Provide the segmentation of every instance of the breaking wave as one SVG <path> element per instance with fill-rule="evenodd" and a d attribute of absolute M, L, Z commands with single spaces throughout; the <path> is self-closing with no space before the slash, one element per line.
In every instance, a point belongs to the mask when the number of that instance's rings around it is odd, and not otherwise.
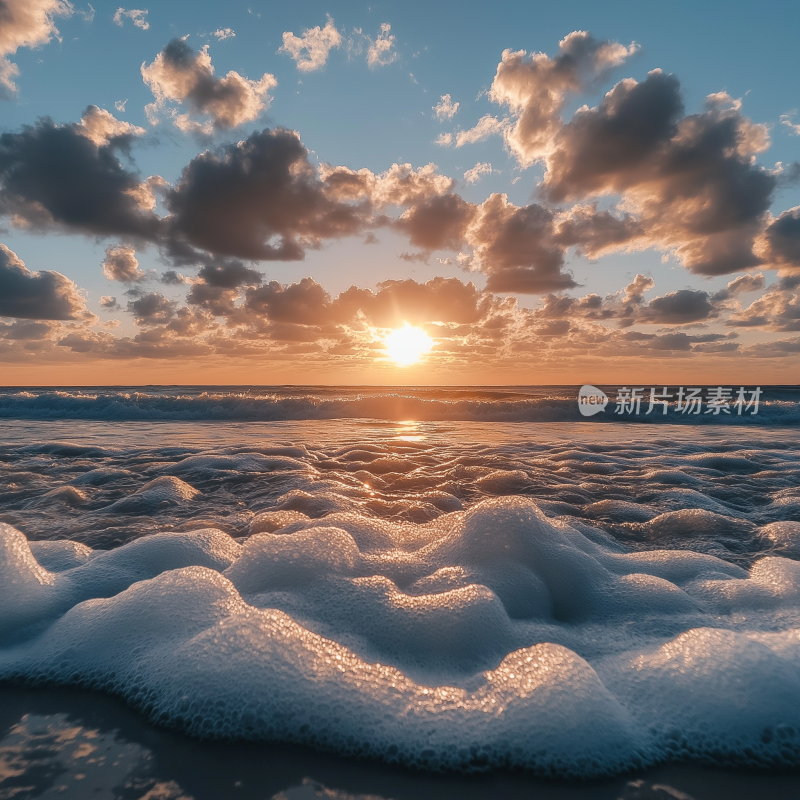
<path fill-rule="evenodd" d="M 431 388 L 384 389 L 311 387 L 307 389 L 220 387 L 214 390 L 191 387 L 146 390 L 96 389 L 55 391 L 50 389 L 0 390 L 0 419 L 83 419 L 115 421 L 260 421 L 347 419 L 510 422 L 630 422 L 660 424 L 681 424 L 796 425 L 800 423 L 800 391 L 795 387 L 767 387 L 758 414 L 702 414 L 685 416 L 675 411 L 673 406 L 668 414 L 646 414 L 644 405 L 638 414 L 615 414 L 613 404 L 603 413 L 588 419 L 580 415 L 577 405 L 577 387 L 523 387 L 491 390 Z"/>

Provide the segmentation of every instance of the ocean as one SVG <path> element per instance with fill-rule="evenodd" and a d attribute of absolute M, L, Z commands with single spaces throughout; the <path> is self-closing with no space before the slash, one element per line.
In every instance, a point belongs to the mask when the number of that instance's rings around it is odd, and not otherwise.
<path fill-rule="evenodd" d="M 588 418 L 579 413 L 577 386 L 420 388 L 332 387 L 217 387 L 9 388 L 0 390 L 0 696 L 8 710 L 0 724 L 0 797 L 81 796 L 87 775 L 104 775 L 95 797 L 117 796 L 115 787 L 135 784 L 144 755 L 91 766 L 100 739 L 113 749 L 196 747 L 195 757 L 207 747 L 292 748 L 322 772 L 335 762 L 486 787 L 483 795 L 440 788 L 438 796 L 499 796 L 485 775 L 558 782 L 565 793 L 585 780 L 616 789 L 607 797 L 712 797 L 636 776 L 681 763 L 695 769 L 756 770 L 778 782 L 800 769 L 800 387 L 761 387 L 757 411 L 727 407 L 682 414 L 674 399 L 647 412 L 648 386 L 639 408 L 615 413 L 621 387 L 597 387 L 611 399 L 606 410 Z M 240 797 L 422 797 L 399 777 L 375 790 L 318 783 L 300 767 L 292 786 L 247 795 L 254 783 L 229 775 Z M 102 726 L 89 713 L 107 694 L 125 703 L 142 723 L 128 722 L 121 705 Z M 157 797 L 217 796 L 161 776 Z M 135 724 L 150 726 L 134 746 L 118 732 Z M 51 765 L 52 780 L 35 777 L 44 762 Z"/>

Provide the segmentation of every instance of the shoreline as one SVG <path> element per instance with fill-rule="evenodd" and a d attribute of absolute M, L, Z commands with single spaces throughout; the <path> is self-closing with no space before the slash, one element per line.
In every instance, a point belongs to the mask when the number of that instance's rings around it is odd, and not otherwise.
<path fill-rule="evenodd" d="M 285 800 L 469 800 L 531 798 L 546 800 L 653 800 L 657 798 L 680 800 L 742 800 L 759 796 L 779 800 L 800 797 L 800 772 L 774 772 L 728 769 L 687 764 L 666 764 L 642 772 L 586 782 L 541 779 L 522 774 L 497 771 L 478 776 L 433 775 L 411 772 L 374 762 L 352 760 L 297 745 L 193 740 L 175 731 L 153 726 L 115 697 L 79 688 L 37 687 L 1 683 L 0 692 L 0 797 L 38 797 L 54 793 L 63 798 L 122 796 L 163 800 L 209 800 L 226 797 Z"/>

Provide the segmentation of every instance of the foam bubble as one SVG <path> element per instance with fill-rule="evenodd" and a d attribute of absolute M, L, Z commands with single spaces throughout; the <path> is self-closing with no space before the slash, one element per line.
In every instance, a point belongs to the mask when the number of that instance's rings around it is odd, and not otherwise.
<path fill-rule="evenodd" d="M 243 546 L 214 528 L 152 535 L 107 552 L 63 542 L 31 543 L 14 527 L 0 524 L 0 677 L 75 683 L 113 690 L 152 717 L 203 737 L 237 737 L 294 741 L 427 769 L 482 769 L 493 766 L 523 767 L 548 775 L 592 776 L 677 757 L 765 765 L 800 765 L 800 562 L 773 555 L 761 558 L 748 570 L 706 554 L 677 551 L 623 552 L 563 521 L 548 519 L 535 502 L 522 498 L 497 498 L 420 525 L 377 519 L 350 509 L 316 520 L 302 514 L 261 519 L 279 527 L 252 535 Z M 760 533 L 775 542 L 791 540 L 795 530 L 766 527 Z"/>

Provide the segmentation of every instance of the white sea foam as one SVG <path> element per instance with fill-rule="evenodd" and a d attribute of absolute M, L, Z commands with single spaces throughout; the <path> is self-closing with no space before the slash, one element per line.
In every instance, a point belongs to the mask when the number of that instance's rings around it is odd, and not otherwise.
<path fill-rule="evenodd" d="M 532 499 L 490 499 L 419 526 L 346 511 L 316 520 L 296 514 L 277 518 L 241 545 L 219 530 L 173 532 L 144 537 L 108 552 L 61 542 L 31 543 L 13 526 L 0 526 L 0 677 L 90 685 L 122 695 L 152 718 L 200 736 L 282 739 L 433 769 L 478 769 L 498 765 L 527 767 L 543 774 L 594 776 L 672 757 L 750 764 L 800 765 L 800 562 L 767 554 L 747 569 L 699 552 L 654 550 L 627 553 L 592 540 L 565 521 L 546 517 Z M 767 527 L 763 535 L 778 544 L 793 544 L 796 530 Z"/>

